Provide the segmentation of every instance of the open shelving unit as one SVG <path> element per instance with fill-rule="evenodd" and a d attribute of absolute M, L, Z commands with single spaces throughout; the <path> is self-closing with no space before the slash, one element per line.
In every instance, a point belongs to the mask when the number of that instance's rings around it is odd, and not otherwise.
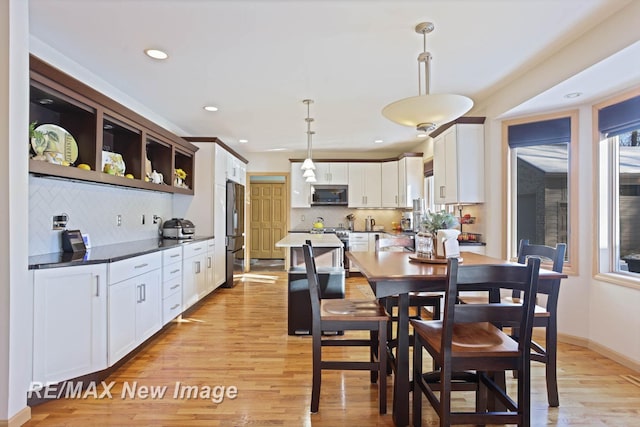
<path fill-rule="evenodd" d="M 175 135 L 81 82 L 42 61 L 36 57 L 30 56 L 30 106 L 29 121 L 38 125 L 53 124 L 61 127 L 72 135 L 77 145 L 78 157 L 73 163 L 67 166 L 33 158 L 29 159 L 29 171 L 34 174 L 173 193 L 194 195 L 195 154 L 198 148 L 189 142 Z M 120 156 L 126 169 L 118 174 L 108 173 L 103 170 L 104 157 L 111 156 L 110 152 Z M 188 176 L 185 181 L 187 188 L 174 185 L 174 175 L 177 168 L 184 170 Z M 163 183 L 153 183 L 147 175 L 154 170 L 163 175 Z M 80 164 L 87 164 L 91 170 L 76 168 Z"/>

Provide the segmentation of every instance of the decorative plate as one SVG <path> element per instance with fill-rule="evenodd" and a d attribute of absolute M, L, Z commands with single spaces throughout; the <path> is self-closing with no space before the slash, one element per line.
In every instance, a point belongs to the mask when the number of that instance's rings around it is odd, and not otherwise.
<path fill-rule="evenodd" d="M 445 258 L 432 258 L 420 257 L 416 255 L 409 255 L 410 260 L 424 263 L 435 264 L 447 264 L 448 260 Z M 464 262 L 462 257 L 458 257 L 458 262 L 460 263 Z"/>
<path fill-rule="evenodd" d="M 121 154 L 112 152 L 102 151 L 102 171 L 106 173 L 118 176 L 124 176 L 126 168 L 125 163 L 123 159 Z"/>
<path fill-rule="evenodd" d="M 63 159 L 70 164 L 74 163 L 77 159 L 78 155 L 78 149 L 77 144 L 73 136 L 66 130 L 58 125 L 50 124 L 42 124 L 35 129 L 35 131 L 42 133 L 46 146 L 43 153 L 53 153 L 48 157 Z M 38 153 L 37 144 L 32 138 L 32 146 L 35 152 Z"/>

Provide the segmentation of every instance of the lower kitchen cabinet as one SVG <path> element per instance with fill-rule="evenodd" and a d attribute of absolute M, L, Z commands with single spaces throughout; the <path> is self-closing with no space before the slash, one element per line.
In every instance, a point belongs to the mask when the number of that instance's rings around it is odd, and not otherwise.
<path fill-rule="evenodd" d="M 207 242 L 198 242 L 185 245 L 183 249 L 183 284 L 182 307 L 183 311 L 187 309 L 197 302 L 201 298 L 207 294 L 206 274 L 207 256 Z"/>
<path fill-rule="evenodd" d="M 34 271 L 34 306 L 33 381 L 42 383 L 63 381 L 107 368 L 107 267 L 103 264 L 90 265 L 38 270 Z"/>
<path fill-rule="evenodd" d="M 183 278 L 182 259 L 182 248 L 178 247 L 163 251 L 162 298 L 162 321 L 164 325 L 172 320 L 182 313 L 182 282 Z"/>
<path fill-rule="evenodd" d="M 108 311 L 109 326 L 108 331 L 108 361 L 111 366 L 150 337 L 162 327 L 162 294 L 161 271 L 162 259 L 160 253 L 154 253 L 109 264 Z M 114 283 L 112 280 L 129 277 Z"/>
<path fill-rule="evenodd" d="M 208 294 L 217 288 L 216 282 L 215 261 L 215 239 L 210 239 L 207 241 L 206 268 L 206 294 Z"/>

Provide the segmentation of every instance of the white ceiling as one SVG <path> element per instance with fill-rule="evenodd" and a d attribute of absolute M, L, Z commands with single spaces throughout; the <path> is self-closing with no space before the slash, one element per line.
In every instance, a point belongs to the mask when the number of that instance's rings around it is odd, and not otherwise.
<path fill-rule="evenodd" d="M 437 29 L 427 37 L 427 50 L 433 54 L 431 93 L 457 93 L 471 97 L 478 104 L 532 66 L 542 61 L 629 2 L 625 0 L 312 0 L 282 1 L 264 0 L 30 0 L 30 36 L 75 62 L 171 123 L 175 132 L 184 136 L 216 136 L 240 153 L 285 149 L 289 153 L 304 153 L 306 149 L 305 97 L 316 101 L 311 107 L 314 153 L 369 150 L 400 152 L 414 148 L 420 141 L 415 130 L 392 123 L 381 115 L 381 109 L 392 101 L 417 94 L 417 56 L 422 49 L 422 38 L 413 29 L 421 21 L 433 21 Z M 599 64 L 572 81 L 561 85 L 508 113 L 515 114 L 557 107 L 559 95 L 574 91 L 586 92 L 591 78 L 618 70 L 612 86 L 640 79 L 639 66 L 630 71 Z M 171 56 L 160 63 L 143 55 L 144 48 L 159 47 Z M 640 59 L 640 42 L 623 54 Z M 220 110 L 212 114 L 201 109 L 206 104 L 216 105 Z M 249 143 L 239 144 L 238 139 L 249 139 Z M 600 90 L 610 90 L 599 83 Z M 383 144 L 372 143 L 382 138 Z"/>

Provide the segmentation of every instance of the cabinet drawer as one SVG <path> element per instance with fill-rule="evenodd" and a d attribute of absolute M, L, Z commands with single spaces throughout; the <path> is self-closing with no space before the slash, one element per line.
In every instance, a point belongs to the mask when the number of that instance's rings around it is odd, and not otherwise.
<path fill-rule="evenodd" d="M 207 242 L 206 241 L 202 242 L 186 244 L 183 248 L 183 258 L 189 258 L 201 254 L 206 253 L 207 249 Z"/>
<path fill-rule="evenodd" d="M 350 233 L 349 238 L 349 240 L 350 244 L 354 242 L 358 242 L 367 243 L 368 245 L 369 237 L 369 233 Z"/>
<path fill-rule="evenodd" d="M 182 247 L 177 247 L 173 248 L 162 251 L 162 261 L 164 265 L 172 263 L 179 262 L 182 260 Z"/>
<path fill-rule="evenodd" d="M 171 279 L 164 281 L 162 287 L 162 293 L 163 299 L 177 292 L 181 294 L 182 284 L 182 276 Z"/>
<path fill-rule="evenodd" d="M 109 264 L 109 285 L 114 284 L 126 279 L 140 275 L 153 270 L 161 268 L 162 262 L 162 254 L 158 252 L 147 254 L 115 262 Z"/>
<path fill-rule="evenodd" d="M 178 278 L 181 282 L 182 276 L 182 269 L 183 271 L 182 263 L 173 263 L 175 264 L 163 265 L 163 274 L 162 278 L 163 282 L 170 281 L 174 281 Z"/>
<path fill-rule="evenodd" d="M 163 324 L 167 323 L 182 313 L 182 298 L 181 293 L 175 293 L 163 299 Z"/>

